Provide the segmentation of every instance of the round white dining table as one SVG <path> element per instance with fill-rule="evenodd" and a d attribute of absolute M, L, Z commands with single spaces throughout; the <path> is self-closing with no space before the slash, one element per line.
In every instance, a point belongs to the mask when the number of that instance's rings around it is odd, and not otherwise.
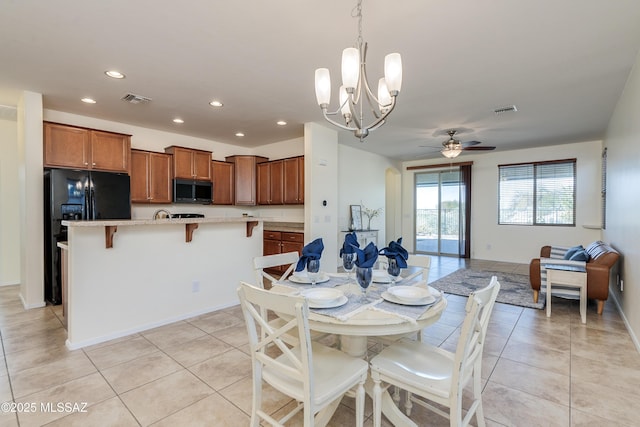
<path fill-rule="evenodd" d="M 314 310 L 310 310 L 308 320 L 310 329 L 319 332 L 334 334 L 340 336 L 340 349 L 346 353 L 356 357 L 367 358 L 367 341 L 369 337 L 375 337 L 401 335 L 418 331 L 438 321 L 447 306 L 447 301 L 444 295 L 421 316 L 414 322 L 389 312 L 376 310 L 370 306 L 343 320 L 321 314 Z M 396 426 L 416 426 L 416 424 L 403 414 L 393 401 L 389 393 L 385 392 L 382 399 L 382 411 L 389 420 Z M 360 289 L 356 283 L 336 286 L 336 289 L 342 290 L 346 293 L 359 293 Z M 280 293 L 292 293 L 296 291 L 290 287 L 276 284 L 271 290 Z M 320 419 L 316 419 L 316 425 L 325 425 L 333 413 L 329 407 L 327 413 L 322 415 Z M 368 379 L 366 390 L 369 395 L 372 388 L 371 381 Z M 333 406 L 333 412 L 337 407 L 339 401 Z"/>

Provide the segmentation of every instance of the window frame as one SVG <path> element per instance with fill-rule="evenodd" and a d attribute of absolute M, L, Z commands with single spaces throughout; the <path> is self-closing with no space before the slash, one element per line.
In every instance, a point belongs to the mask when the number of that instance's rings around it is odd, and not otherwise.
<path fill-rule="evenodd" d="M 546 226 L 576 227 L 576 206 L 577 184 L 577 158 L 570 159 L 552 160 L 548 161 L 528 162 L 498 165 L 498 221 L 498 225 Z M 537 207 L 538 193 L 537 183 L 538 167 L 552 164 L 571 164 L 573 172 L 572 207 L 572 223 L 543 223 L 537 221 Z M 501 206 L 501 175 L 502 177 L 501 169 L 508 167 L 518 167 L 516 166 L 528 167 L 532 167 L 533 171 L 532 182 L 533 180 L 532 197 L 532 223 L 503 222 Z"/>

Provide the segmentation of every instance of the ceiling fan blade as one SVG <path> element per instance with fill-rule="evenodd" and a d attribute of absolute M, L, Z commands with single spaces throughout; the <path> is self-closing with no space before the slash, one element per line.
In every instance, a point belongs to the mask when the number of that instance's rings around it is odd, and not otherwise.
<path fill-rule="evenodd" d="M 462 142 L 463 147 L 475 146 L 476 145 L 481 144 L 481 141 L 467 141 L 463 143 Z"/>
<path fill-rule="evenodd" d="M 464 147 L 463 150 L 466 151 L 488 151 L 493 150 L 497 147 L 493 146 L 473 146 L 469 147 Z"/>

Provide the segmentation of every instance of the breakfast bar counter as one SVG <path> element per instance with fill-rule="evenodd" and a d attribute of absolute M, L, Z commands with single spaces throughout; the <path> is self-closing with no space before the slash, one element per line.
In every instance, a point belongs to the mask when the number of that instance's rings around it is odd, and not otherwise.
<path fill-rule="evenodd" d="M 218 218 L 145 219 L 92 221 L 62 221 L 68 227 L 66 316 L 68 331 L 67 345 L 71 350 L 120 337 L 238 304 L 236 289 L 240 281 L 255 282 L 255 276 L 251 266 L 254 257 L 262 254 L 263 221 L 272 219 L 252 217 L 222 217 Z"/>

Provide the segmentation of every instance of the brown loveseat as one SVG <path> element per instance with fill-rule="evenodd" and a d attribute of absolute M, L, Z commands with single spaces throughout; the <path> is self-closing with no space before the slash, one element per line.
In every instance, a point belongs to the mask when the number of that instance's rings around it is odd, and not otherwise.
<path fill-rule="evenodd" d="M 608 299 L 610 274 L 619 259 L 619 253 L 613 248 L 601 241 L 596 241 L 585 248 L 589 258 L 586 264 L 587 278 L 587 299 L 597 299 L 597 313 L 601 315 L 604 307 L 604 302 Z M 534 293 L 533 297 L 535 302 L 537 302 L 541 285 L 540 258 L 531 259 L 530 266 L 530 282 Z M 545 246 L 541 248 L 540 255 L 541 258 L 549 258 L 551 254 L 551 246 Z"/>

